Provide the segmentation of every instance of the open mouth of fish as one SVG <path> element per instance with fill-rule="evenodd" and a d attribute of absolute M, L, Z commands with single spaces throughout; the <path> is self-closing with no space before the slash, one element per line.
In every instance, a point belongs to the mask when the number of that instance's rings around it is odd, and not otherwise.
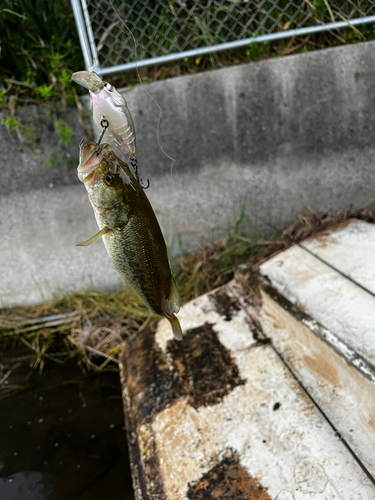
<path fill-rule="evenodd" d="M 103 158 L 103 154 L 107 148 L 111 149 L 109 145 L 105 144 L 97 146 L 94 142 L 86 142 L 81 146 L 80 155 L 80 163 L 77 170 L 79 179 L 87 186 L 92 186 L 100 177 L 100 170 L 99 168 Z"/>

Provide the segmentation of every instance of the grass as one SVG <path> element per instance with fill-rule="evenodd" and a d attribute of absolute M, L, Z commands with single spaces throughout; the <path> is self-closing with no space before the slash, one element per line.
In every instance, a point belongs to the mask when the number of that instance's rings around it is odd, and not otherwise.
<path fill-rule="evenodd" d="M 0 73 L 2 105 L 9 103 L 10 96 L 15 96 L 18 102 L 22 103 L 35 102 L 42 103 L 55 99 L 63 105 L 74 104 L 75 100 L 70 79 L 71 71 L 78 67 L 82 67 L 83 63 L 78 36 L 75 29 L 71 29 L 74 24 L 74 19 L 69 0 L 61 0 L 57 2 L 46 2 L 42 0 L 3 0 L 0 12 L 0 20 L 1 68 Z"/>

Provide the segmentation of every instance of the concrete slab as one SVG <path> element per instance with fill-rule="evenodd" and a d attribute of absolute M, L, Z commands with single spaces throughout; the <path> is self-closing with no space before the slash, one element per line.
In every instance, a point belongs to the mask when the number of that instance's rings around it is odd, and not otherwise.
<path fill-rule="evenodd" d="M 293 308 L 286 310 L 284 300 L 282 305 L 268 293 L 262 291 L 262 307 L 259 318 L 263 333 L 272 339 L 272 345 L 281 356 L 303 386 L 325 414 L 371 474 L 375 477 L 375 419 L 375 370 L 371 370 L 372 381 L 365 377 L 362 372 L 356 369 L 348 358 L 334 350 L 331 344 L 315 330 L 307 327 Z"/>
<path fill-rule="evenodd" d="M 358 286 L 298 246 L 293 246 L 261 265 L 260 271 L 282 295 L 330 331 L 369 362 L 375 365 L 375 297 Z M 309 241 L 305 245 L 323 256 L 338 269 L 353 275 L 362 277 L 362 283 L 374 283 L 373 253 L 375 246 L 375 233 L 373 225 L 359 221 L 354 221 L 340 228 L 337 234 L 331 231 Z M 367 242 L 362 247 L 361 240 Z"/>
<path fill-rule="evenodd" d="M 22 304 L 33 304 L 44 301 L 56 296 L 85 289 L 110 289 L 121 285 L 121 279 L 111 266 L 103 245 L 94 245 L 85 249 L 74 246 L 97 232 L 97 226 L 83 187 L 78 186 L 74 188 L 65 187 L 58 190 L 39 190 L 26 193 L 21 196 L 16 194 L 0 198 L 0 213 L 6 213 L 10 205 L 13 211 L 10 217 L 4 217 L 1 222 L 2 236 L 0 246 L 0 274 L 1 278 L 0 295 L 0 307 Z"/>
<path fill-rule="evenodd" d="M 272 344 L 301 383 L 351 447 L 371 474 L 375 477 L 375 375 L 374 352 L 375 298 L 340 274 L 299 247 L 294 245 L 261 265 L 261 274 L 267 279 L 262 282 L 262 306 L 259 318 L 264 334 L 272 339 Z M 309 239 L 301 244 L 371 290 L 374 282 L 373 255 L 375 244 L 375 225 L 353 219 Z"/>
<path fill-rule="evenodd" d="M 335 267 L 371 292 L 375 294 L 375 260 L 373 256 L 375 245 L 375 225 L 359 220 L 350 219 L 332 230 L 324 231 L 317 236 L 304 241 L 302 245 L 328 263 Z"/>
<path fill-rule="evenodd" d="M 127 347 L 121 361 L 121 368 L 128 433 L 130 438 L 132 467 L 137 500 L 169 500 L 223 498 L 296 500 L 309 499 L 375 499 L 374 485 L 270 345 L 259 342 L 253 332 L 258 320 L 255 305 L 244 295 L 241 283 L 234 281 L 228 285 L 201 297 L 184 306 L 179 315 L 185 337 L 181 344 L 175 341 L 166 320 L 160 321 L 156 332 L 145 331 Z"/>

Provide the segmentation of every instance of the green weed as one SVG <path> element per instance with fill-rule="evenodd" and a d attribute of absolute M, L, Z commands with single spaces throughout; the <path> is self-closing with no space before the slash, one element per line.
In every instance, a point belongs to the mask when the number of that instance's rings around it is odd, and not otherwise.
<path fill-rule="evenodd" d="M 50 101 L 54 94 L 53 86 L 52 84 L 50 85 L 42 85 L 34 89 L 35 96 L 41 100 L 42 101 Z"/>
<path fill-rule="evenodd" d="M 22 128 L 22 131 L 26 140 L 26 141 L 29 146 L 33 146 L 36 143 L 40 141 L 40 137 L 36 135 L 34 129 L 26 126 Z"/>
<path fill-rule="evenodd" d="M 55 167 L 60 166 L 61 163 L 63 159 L 63 153 L 60 153 L 54 157 L 52 155 L 46 158 L 44 162 L 47 166 L 51 167 Z"/>
<path fill-rule="evenodd" d="M 44 161 L 45 164 L 50 167 L 57 167 L 65 169 L 67 169 L 69 164 L 74 164 L 75 166 L 78 162 L 78 159 L 70 156 L 70 155 L 61 152 L 55 156 L 48 156 Z"/>
<path fill-rule="evenodd" d="M 246 55 L 250 61 L 253 61 L 258 59 L 264 56 L 269 55 L 270 51 L 269 44 L 267 41 L 261 42 L 257 42 L 255 41 L 250 44 L 248 49 L 246 51 Z"/>
<path fill-rule="evenodd" d="M 2 119 L 1 123 L 4 125 L 9 126 L 12 131 L 19 129 L 21 124 L 20 121 L 19 121 L 11 116 L 9 116 L 5 119 Z"/>
<path fill-rule="evenodd" d="M 60 120 L 56 120 L 54 123 L 55 131 L 58 137 L 61 144 L 65 145 L 69 145 L 71 140 L 72 134 L 72 130 L 70 126 L 64 121 Z"/>

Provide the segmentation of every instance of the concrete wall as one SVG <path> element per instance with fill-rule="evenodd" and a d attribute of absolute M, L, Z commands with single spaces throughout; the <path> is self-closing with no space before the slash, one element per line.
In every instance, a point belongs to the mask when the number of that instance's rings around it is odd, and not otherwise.
<path fill-rule="evenodd" d="M 375 125 L 375 42 L 364 43 L 263 61 L 139 86 L 125 94 L 137 129 L 138 157 L 142 176 L 150 178 L 151 186 L 147 192 L 173 252 L 177 252 L 177 234 L 181 235 L 185 246 L 190 250 L 213 237 L 223 236 L 238 214 L 241 201 L 247 199 L 247 213 L 254 222 L 257 214 L 281 227 L 288 223 L 296 209 L 307 202 L 315 209 L 339 209 L 353 204 L 360 206 L 375 196 L 375 173 L 373 168 Z M 121 281 L 109 263 L 101 242 L 87 248 L 75 248 L 75 244 L 93 235 L 98 230 L 85 190 L 76 177 L 76 161 L 82 132 L 77 122 L 77 111 L 72 109 L 66 119 L 73 125 L 74 135 L 71 147 L 59 147 L 50 124 L 45 123 L 43 110 L 33 107 L 22 111 L 23 120 L 34 122 L 41 138 L 36 155 L 27 150 L 19 151 L 4 127 L 0 128 L 0 145 L 3 161 L 0 188 L 0 205 L 2 237 L 0 241 L 0 305 L 38 302 L 56 294 L 86 288 L 113 288 L 121 286 Z M 66 167 L 47 167 L 42 160 L 59 152 L 70 155 Z M 159 140 L 162 147 L 175 160 L 174 165 L 161 151 L 157 141 L 159 112 L 151 97 L 156 99 L 162 110 Z"/>

